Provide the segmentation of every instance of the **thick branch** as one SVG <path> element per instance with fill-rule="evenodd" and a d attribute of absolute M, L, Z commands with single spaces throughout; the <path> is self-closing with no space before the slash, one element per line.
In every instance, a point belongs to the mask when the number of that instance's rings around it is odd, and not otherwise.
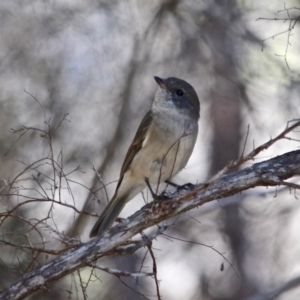
<path fill-rule="evenodd" d="M 103 256 L 127 254 L 147 245 L 154 238 L 164 230 L 162 228 L 149 237 L 143 236 L 142 240 L 136 243 L 132 246 L 131 238 L 135 235 L 152 226 L 171 217 L 175 216 L 211 201 L 230 196 L 248 189 L 258 186 L 273 186 L 288 185 L 283 181 L 289 178 L 300 175 L 300 150 L 297 150 L 260 163 L 255 164 L 251 167 L 222 176 L 214 182 L 207 185 L 199 185 L 192 191 L 182 191 L 173 194 L 171 200 L 155 203 L 148 204 L 140 210 L 120 224 L 107 231 L 104 235 L 65 253 L 37 270 L 26 274 L 23 278 L 0 293 L 0 299 L 22 299 L 37 290 L 44 286 L 48 283 L 66 275 L 84 266 L 93 265 L 93 262 Z"/>

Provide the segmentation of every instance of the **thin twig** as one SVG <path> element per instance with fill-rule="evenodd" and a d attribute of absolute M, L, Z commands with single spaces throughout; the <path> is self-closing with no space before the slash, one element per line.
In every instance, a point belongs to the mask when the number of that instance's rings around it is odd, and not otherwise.
<path fill-rule="evenodd" d="M 162 299 L 160 293 L 159 286 L 159 282 L 157 276 L 157 268 L 156 259 L 153 252 L 152 247 L 152 242 L 150 242 L 147 246 L 149 252 L 152 259 L 152 267 L 155 283 L 157 296 L 158 300 L 160 300 Z"/>

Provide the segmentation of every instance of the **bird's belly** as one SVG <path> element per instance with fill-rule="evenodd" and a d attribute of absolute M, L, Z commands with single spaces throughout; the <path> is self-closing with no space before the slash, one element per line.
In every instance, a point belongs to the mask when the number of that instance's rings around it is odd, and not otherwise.
<path fill-rule="evenodd" d="M 152 184 L 156 185 L 169 179 L 179 172 L 181 169 L 185 167 L 193 149 L 194 139 L 191 135 L 183 137 L 176 141 L 164 141 L 164 143 L 154 142 L 150 143 L 140 150 L 140 153 L 135 157 L 130 169 L 134 177 L 138 177 L 144 181 L 146 177 L 150 182 Z"/>

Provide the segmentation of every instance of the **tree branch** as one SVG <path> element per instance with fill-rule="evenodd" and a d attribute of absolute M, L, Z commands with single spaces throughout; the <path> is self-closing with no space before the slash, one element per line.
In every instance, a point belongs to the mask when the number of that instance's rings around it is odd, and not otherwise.
<path fill-rule="evenodd" d="M 35 291 L 40 289 L 48 283 L 64 276 L 80 268 L 93 265 L 96 260 L 104 256 L 129 254 L 144 246 L 149 245 L 151 241 L 165 230 L 166 226 L 161 227 L 148 237 L 143 234 L 141 240 L 136 242 L 131 241 L 132 237 L 146 229 L 170 218 L 214 200 L 230 196 L 254 187 L 261 186 L 275 186 L 286 185 L 285 179 L 300 175 L 300 150 L 297 150 L 253 165 L 253 166 L 228 174 L 222 176 L 207 187 L 201 184 L 191 191 L 181 191 L 173 193 L 170 200 L 147 204 L 140 210 L 119 224 L 112 228 L 103 235 L 94 239 L 87 243 L 79 246 L 75 249 L 69 251 L 40 268 L 27 274 L 21 279 L 0 293 L 0 298 L 5 300 L 12 299 L 22 299 Z M 290 187 L 297 187 L 297 184 Z"/>

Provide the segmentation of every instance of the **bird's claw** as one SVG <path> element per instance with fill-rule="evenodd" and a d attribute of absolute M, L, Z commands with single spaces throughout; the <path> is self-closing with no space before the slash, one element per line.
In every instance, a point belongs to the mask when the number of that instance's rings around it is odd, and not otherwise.
<path fill-rule="evenodd" d="M 171 198 L 167 192 L 163 191 L 160 195 L 156 195 L 154 200 L 158 202 L 163 201 L 170 200 Z"/>
<path fill-rule="evenodd" d="M 195 187 L 195 185 L 191 183 L 187 183 L 185 184 L 177 187 L 178 192 L 180 190 L 193 190 Z"/>

